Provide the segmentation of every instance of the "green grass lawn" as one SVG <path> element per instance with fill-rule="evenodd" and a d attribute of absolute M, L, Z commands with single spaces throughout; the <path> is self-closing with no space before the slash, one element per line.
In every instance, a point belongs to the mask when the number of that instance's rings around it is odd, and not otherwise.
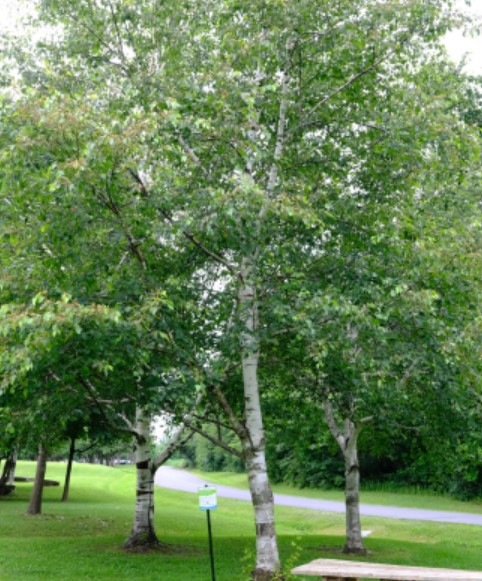
<path fill-rule="evenodd" d="M 68 503 L 60 503 L 61 488 L 46 488 L 44 498 L 44 514 L 39 517 L 28 517 L 25 513 L 32 484 L 19 484 L 13 497 L 0 498 L 0 581 L 87 581 L 91 580 L 142 581 L 206 581 L 210 579 L 205 515 L 198 508 L 196 495 L 158 489 L 156 500 L 156 525 L 159 538 L 170 546 L 161 554 L 128 554 L 121 547 L 130 530 L 134 505 L 134 467 L 110 468 L 76 463 L 74 467 L 71 496 Z M 366 543 L 373 561 L 467 569 L 482 569 L 482 528 L 471 526 L 364 518 L 363 527 L 373 531 Z M 341 557 L 337 551 L 343 542 L 344 522 L 343 515 L 277 507 L 277 528 L 283 561 L 291 566 L 319 557 Z M 252 511 L 249 503 L 219 499 L 219 509 L 212 515 L 217 577 L 217 581 L 247 581 L 254 556 L 254 541 Z M 66 464 L 50 462 L 46 478 L 62 480 Z M 17 474 L 23 476 L 33 476 L 34 463 L 20 462 Z M 464 510 L 478 509 L 464 503 Z M 300 581 L 313 579 L 297 577 Z M 420 503 L 426 507 L 426 498 Z"/>

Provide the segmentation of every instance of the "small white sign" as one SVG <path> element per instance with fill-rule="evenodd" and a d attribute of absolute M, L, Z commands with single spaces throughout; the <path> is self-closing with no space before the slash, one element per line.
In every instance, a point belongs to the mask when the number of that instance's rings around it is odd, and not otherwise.
<path fill-rule="evenodd" d="M 202 510 L 213 510 L 217 509 L 217 505 L 216 488 L 212 487 L 203 487 L 198 489 L 199 503 L 199 508 Z"/>

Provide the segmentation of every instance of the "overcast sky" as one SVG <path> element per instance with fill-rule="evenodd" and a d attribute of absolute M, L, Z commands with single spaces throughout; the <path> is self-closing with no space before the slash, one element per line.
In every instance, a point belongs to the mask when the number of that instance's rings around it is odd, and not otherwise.
<path fill-rule="evenodd" d="M 466 53 L 467 61 L 466 70 L 473 74 L 482 75 L 482 36 L 475 38 L 464 37 L 463 32 L 454 32 L 446 37 L 446 45 L 450 55 L 458 63 Z M 0 0 L 0 31 L 11 28 L 14 24 L 17 15 L 23 11 L 22 5 L 28 4 L 30 0 Z M 482 21 L 482 0 L 455 0 L 456 4 L 473 15 L 479 17 Z M 466 5 L 470 2 L 470 6 Z"/>
<path fill-rule="evenodd" d="M 460 61 L 466 53 L 467 57 L 466 70 L 473 74 L 482 75 L 482 35 L 478 37 L 472 38 L 463 35 L 462 31 L 455 31 L 446 36 L 446 45 L 450 55 L 456 62 Z M 482 20 L 482 0 L 471 0 L 469 8 L 466 5 L 466 0 L 456 0 L 456 4 L 474 16 Z"/>

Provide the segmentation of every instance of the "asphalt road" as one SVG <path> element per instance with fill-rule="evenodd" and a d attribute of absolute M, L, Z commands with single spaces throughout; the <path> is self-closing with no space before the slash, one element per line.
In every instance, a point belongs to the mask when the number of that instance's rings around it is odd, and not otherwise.
<path fill-rule="evenodd" d="M 482 514 L 476 514 L 428 510 L 360 504 L 361 516 L 373 516 L 385 518 L 402 519 L 451 523 L 468 524 L 482 526 Z M 156 472 L 155 481 L 158 486 L 185 492 L 197 493 L 198 488 L 208 484 L 216 487 L 218 497 L 246 501 L 250 501 L 249 491 L 227 486 L 219 485 L 202 479 L 187 471 L 164 466 Z M 274 498 L 277 505 L 328 512 L 345 513 L 345 507 L 343 502 L 327 501 L 280 494 L 275 494 Z"/>

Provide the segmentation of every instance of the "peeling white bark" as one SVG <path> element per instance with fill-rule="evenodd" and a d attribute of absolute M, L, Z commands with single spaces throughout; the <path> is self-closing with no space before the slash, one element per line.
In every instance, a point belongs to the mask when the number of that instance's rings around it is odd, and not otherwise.
<path fill-rule="evenodd" d="M 268 476 L 265 455 L 265 441 L 258 381 L 258 364 L 259 360 L 258 337 L 258 312 L 255 287 L 251 279 L 251 270 L 248 260 L 243 260 L 241 272 L 242 283 L 239 290 L 240 317 L 243 328 L 241 335 L 242 367 L 245 407 L 244 411 L 246 432 L 242 442 L 255 518 L 256 536 L 256 566 L 252 578 L 257 581 L 268 581 L 280 570 L 280 563 L 275 528 L 273 496 Z"/>
<path fill-rule="evenodd" d="M 268 197 L 272 196 L 277 183 L 278 175 L 278 166 L 282 156 L 284 147 L 285 131 L 286 119 L 288 107 L 288 99 L 289 79 L 287 74 L 283 71 L 282 76 L 282 82 L 280 104 L 278 119 L 277 133 L 276 142 L 273 159 L 273 163 L 270 170 L 267 188 Z"/>
<path fill-rule="evenodd" d="M 359 505 L 359 492 L 360 474 L 357 449 L 357 445 L 358 431 L 355 426 L 350 420 L 345 420 L 346 430 L 349 435 L 347 439 L 347 444 L 344 452 L 345 466 L 345 494 L 346 516 L 346 544 L 344 548 L 344 552 L 351 553 L 366 553 L 362 538 Z"/>
<path fill-rule="evenodd" d="M 349 553 L 366 554 L 366 550 L 363 543 L 361 531 L 361 526 L 359 504 L 359 494 L 360 472 L 358 458 L 357 442 L 359 433 L 362 425 L 372 418 L 365 418 L 358 427 L 349 419 L 345 419 L 343 430 L 339 428 L 336 420 L 331 402 L 327 397 L 323 402 L 326 420 L 330 430 L 337 442 L 343 454 L 345 465 L 345 485 L 346 541 L 344 552 Z"/>
<path fill-rule="evenodd" d="M 159 544 L 154 527 L 154 479 L 150 446 L 150 427 L 151 419 L 150 414 L 146 413 L 143 409 L 138 408 L 136 412 L 136 428 L 135 451 L 136 473 L 136 500 L 134 521 L 132 530 L 129 538 L 124 545 L 125 548 L 131 548 L 137 546 L 153 546 Z"/>
<path fill-rule="evenodd" d="M 262 449 L 255 452 L 249 450 L 246 455 L 246 466 L 248 474 L 249 484 L 255 518 L 256 540 L 256 564 L 253 579 L 257 581 L 264 581 L 272 578 L 280 568 L 279 554 L 278 550 L 275 527 L 273 496 L 267 473 L 264 447 L 264 443 Z"/>

